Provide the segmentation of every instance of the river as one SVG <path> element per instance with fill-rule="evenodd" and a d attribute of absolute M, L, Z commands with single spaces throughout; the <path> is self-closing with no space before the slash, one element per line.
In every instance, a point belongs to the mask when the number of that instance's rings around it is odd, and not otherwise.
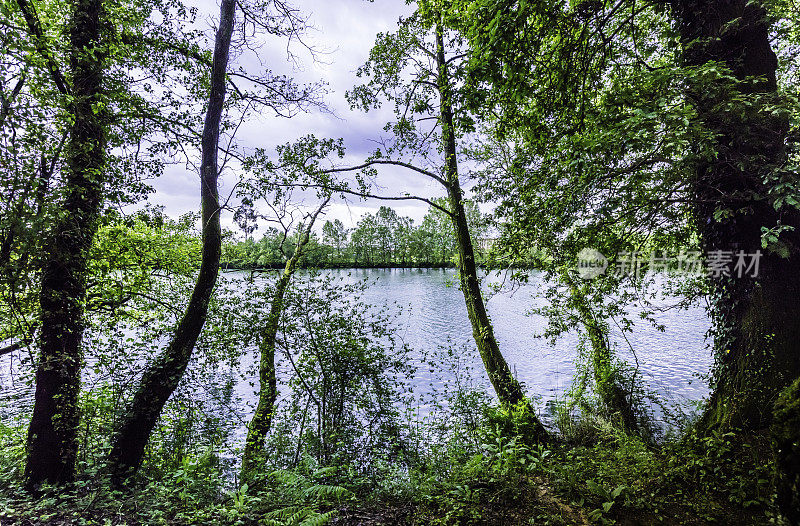
<path fill-rule="evenodd" d="M 413 350 L 431 352 L 444 346 L 456 349 L 473 376 L 473 383 L 490 391 L 490 387 L 474 346 L 463 297 L 457 285 L 457 275 L 453 269 L 353 269 L 326 271 L 346 281 L 365 279 L 371 280 L 363 300 L 378 307 L 401 308 L 401 312 L 394 320 L 398 335 Z M 686 310 L 668 309 L 655 315 L 656 321 L 666 329 L 661 331 L 644 321 L 639 321 L 624 339 L 618 329 L 612 329 L 612 339 L 617 345 L 617 356 L 636 366 L 647 387 L 669 404 L 686 408 L 708 395 L 708 386 L 700 377 L 708 373 L 713 359 L 704 339 L 710 323 L 701 305 Z M 566 334 L 553 344 L 538 336 L 546 326 L 544 317 L 530 314 L 530 310 L 544 301 L 536 295 L 543 287 L 541 274 L 533 273 L 528 284 L 504 288 L 501 292 L 489 294 L 487 305 L 501 350 L 516 376 L 525 386 L 528 394 L 538 399 L 540 408 L 564 395 L 574 376 L 578 338 L 576 334 Z M 32 388 L 14 379 L 18 373 L 12 354 L 0 357 L 0 391 L 6 402 L 2 417 L 7 418 L 9 409 L 30 407 Z M 453 381 L 452 373 L 422 366 L 412 380 L 415 394 L 424 394 Z M 235 392 L 250 404 L 255 399 L 250 380 L 239 380 Z M 495 274 L 484 281 L 497 284 L 501 277 Z M 243 361 L 243 368 L 253 363 L 252 357 Z"/>

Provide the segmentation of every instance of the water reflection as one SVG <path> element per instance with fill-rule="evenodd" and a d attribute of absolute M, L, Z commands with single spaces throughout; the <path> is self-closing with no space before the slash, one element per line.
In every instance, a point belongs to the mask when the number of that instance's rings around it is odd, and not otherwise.
<path fill-rule="evenodd" d="M 473 344 L 471 328 L 455 271 L 443 269 L 358 269 L 325 271 L 346 282 L 368 278 L 371 283 L 363 299 L 367 303 L 400 311 L 394 322 L 403 341 L 418 353 L 449 347 L 458 350 L 465 366 L 472 366 L 474 383 L 484 386 L 488 392 L 490 387 Z M 698 375 L 707 373 L 712 361 L 704 336 L 710 323 L 700 306 L 684 310 L 668 310 L 655 316 L 657 322 L 665 326 L 663 333 L 645 321 L 638 322 L 625 341 L 617 329 L 612 332 L 612 341 L 617 342 L 619 358 L 638 363 L 638 369 L 648 386 L 671 403 L 701 400 L 709 391 Z M 543 317 L 530 315 L 531 309 L 537 305 L 536 293 L 543 288 L 540 275 L 534 272 L 528 284 L 491 294 L 487 304 L 501 349 L 517 377 L 527 388 L 528 394 L 540 398 L 544 404 L 564 394 L 569 387 L 575 370 L 577 334 L 566 334 L 553 345 L 537 336 L 546 327 Z M 5 423 L 10 416 L 30 406 L 33 392 L 30 386 L 20 381 L 20 359 L 7 355 L 0 358 L 0 391 L 4 408 L 0 416 Z M 426 394 L 453 381 L 452 373 L 425 366 L 413 379 L 413 391 L 419 395 Z M 233 391 L 251 405 L 255 398 L 250 379 L 237 381 Z M 254 353 L 249 353 L 243 361 L 242 371 L 254 364 Z M 494 274 L 486 282 L 499 282 L 502 278 Z M 246 409 L 240 416 L 248 417 Z"/>

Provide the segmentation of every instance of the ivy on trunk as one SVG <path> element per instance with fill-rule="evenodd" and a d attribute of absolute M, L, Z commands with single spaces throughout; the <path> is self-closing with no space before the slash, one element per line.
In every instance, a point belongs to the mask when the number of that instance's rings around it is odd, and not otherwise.
<path fill-rule="evenodd" d="M 28 453 L 25 475 L 27 487 L 34 488 L 44 482 L 59 484 L 73 480 L 78 447 L 77 436 L 79 413 L 77 403 L 80 390 L 80 373 L 83 361 L 81 342 L 84 329 L 84 310 L 88 253 L 98 226 L 98 220 L 103 201 L 104 170 L 106 163 L 106 124 L 107 113 L 103 87 L 106 52 L 104 45 L 106 15 L 103 0 L 79 0 L 74 4 L 70 29 L 71 110 L 72 120 L 65 152 L 66 162 L 65 198 L 59 215 L 50 233 L 43 265 L 40 295 L 40 352 L 36 375 L 36 388 L 34 409 L 28 432 Z M 61 91 L 67 92 L 62 77 L 38 36 L 39 52 L 44 55 Z M 32 10 L 25 12 L 30 25 L 36 29 L 35 14 Z"/>
<path fill-rule="evenodd" d="M 196 342 L 206 320 L 209 304 L 218 276 L 222 242 L 218 188 L 218 149 L 220 126 L 225 99 L 227 66 L 235 18 L 236 0 L 222 0 L 211 71 L 211 86 L 201 145 L 200 183 L 202 214 L 202 262 L 190 301 L 167 349 L 145 371 L 137 390 L 118 427 L 109 457 L 110 469 L 116 483 L 123 482 L 138 469 L 144 455 L 145 446 L 166 402 L 177 387 L 189 362 Z"/>

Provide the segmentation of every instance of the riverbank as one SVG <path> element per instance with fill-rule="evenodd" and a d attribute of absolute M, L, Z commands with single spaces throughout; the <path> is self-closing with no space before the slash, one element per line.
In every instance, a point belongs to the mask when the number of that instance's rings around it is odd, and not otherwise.
<path fill-rule="evenodd" d="M 323 263 L 307 264 L 300 262 L 297 269 L 335 270 L 358 269 L 456 269 L 457 265 L 453 262 L 431 263 L 354 263 L 350 262 L 344 263 Z M 226 271 L 258 271 L 281 270 L 285 267 L 285 263 L 276 262 L 271 264 L 257 265 L 236 265 L 224 263 L 220 264 L 220 269 Z M 501 270 L 542 270 L 541 264 L 531 263 L 529 264 L 516 264 L 505 267 Z M 479 263 L 478 267 L 484 270 L 497 270 L 496 268 Z"/>
<path fill-rule="evenodd" d="M 527 446 L 518 438 L 500 436 L 483 427 L 481 441 L 471 450 L 451 445 L 434 455 L 421 458 L 408 470 L 398 470 L 389 462 L 369 476 L 350 471 L 344 466 L 307 466 L 270 472 L 257 484 L 232 489 L 221 479 L 212 454 L 186 455 L 177 469 L 157 476 L 147 470 L 134 487 L 124 493 L 109 489 L 100 470 L 82 475 L 70 490 L 29 497 L 13 481 L 22 470 L 20 448 L 6 429 L 3 437 L 0 478 L 0 521 L 4 525 L 89 525 L 126 526 L 159 524 L 270 525 L 322 524 L 363 526 L 388 525 L 578 525 L 601 524 L 640 525 L 731 524 L 758 525 L 774 523 L 769 440 L 764 435 L 736 436 L 727 434 L 702 438 L 692 434 L 656 447 L 621 433 L 603 421 L 584 422 L 570 436 L 563 435 L 551 446 Z"/>
<path fill-rule="evenodd" d="M 456 267 L 452 262 L 436 263 L 354 263 L 350 262 L 346 263 L 329 263 L 305 264 L 301 262 L 298 265 L 298 269 L 334 270 L 355 269 L 455 269 Z M 276 262 L 271 264 L 259 265 L 233 265 L 224 263 L 220 265 L 220 269 L 226 271 L 256 271 L 279 270 L 285 268 L 285 263 Z"/>

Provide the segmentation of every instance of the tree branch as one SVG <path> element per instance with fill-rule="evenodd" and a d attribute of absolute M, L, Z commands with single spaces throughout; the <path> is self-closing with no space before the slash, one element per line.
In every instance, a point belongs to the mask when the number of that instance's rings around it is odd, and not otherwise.
<path fill-rule="evenodd" d="M 27 342 L 19 341 L 4 347 L 0 348 L 0 356 L 8 354 L 21 348 L 25 346 Z"/>
<path fill-rule="evenodd" d="M 26 74 L 24 69 L 15 86 L 9 96 L 7 98 L 4 93 L 0 93 L 0 101 L 3 105 L 0 109 L 0 129 L 2 129 L 6 118 L 10 111 L 11 106 L 21 90 L 26 80 Z"/>
<path fill-rule="evenodd" d="M 25 20 L 37 50 L 46 61 L 47 67 L 54 82 L 59 91 L 65 95 L 70 94 L 63 76 L 47 46 L 41 25 L 33 5 L 26 0 L 16 0 Z"/>
<path fill-rule="evenodd" d="M 395 201 L 414 200 L 423 202 L 444 213 L 449 217 L 452 217 L 452 213 L 445 208 L 429 199 L 417 196 L 383 196 L 365 192 L 361 192 L 345 188 L 320 184 L 284 183 L 272 183 L 274 186 L 292 188 L 298 187 L 307 188 L 320 188 L 335 193 L 342 193 L 356 196 L 364 198 L 371 198 L 380 200 Z"/>
<path fill-rule="evenodd" d="M 322 171 L 322 173 L 334 173 L 354 171 L 358 170 L 377 164 L 391 165 L 400 166 L 430 177 L 446 187 L 447 185 L 446 181 L 441 177 L 430 171 L 402 161 L 386 160 L 371 160 L 360 165 L 349 167 L 327 169 Z"/>

